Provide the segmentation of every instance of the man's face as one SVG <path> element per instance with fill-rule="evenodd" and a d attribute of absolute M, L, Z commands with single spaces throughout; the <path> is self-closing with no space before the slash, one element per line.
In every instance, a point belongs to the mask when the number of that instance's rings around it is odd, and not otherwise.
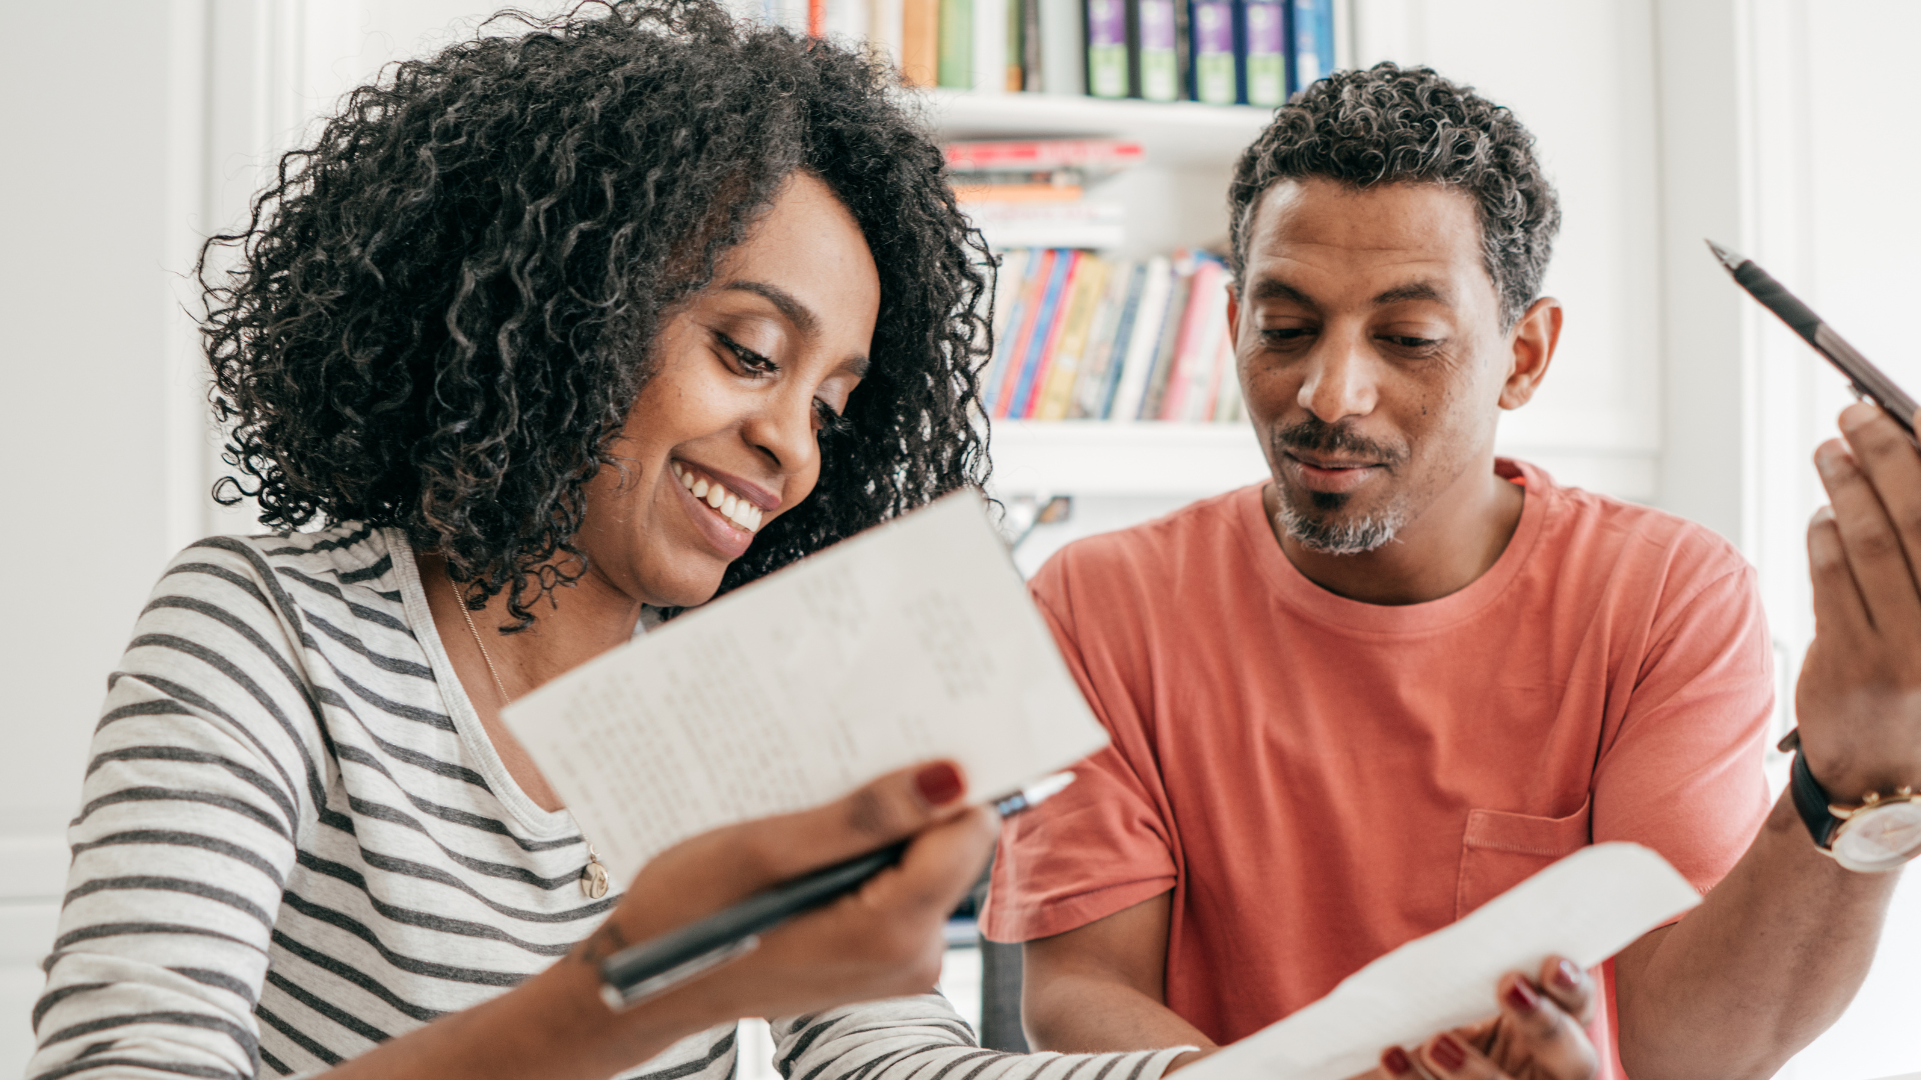
<path fill-rule="evenodd" d="M 1430 184 L 1389 184 L 1360 191 L 1321 178 L 1278 183 L 1258 202 L 1248 235 L 1245 274 L 1230 308 L 1243 395 L 1274 476 L 1280 520 L 1293 539 L 1322 554 L 1359 554 L 1384 545 L 1490 454 L 1499 410 L 1507 401 L 1516 350 L 1500 323 L 1498 297 L 1481 259 L 1481 232 L 1475 204 L 1461 191 Z"/>

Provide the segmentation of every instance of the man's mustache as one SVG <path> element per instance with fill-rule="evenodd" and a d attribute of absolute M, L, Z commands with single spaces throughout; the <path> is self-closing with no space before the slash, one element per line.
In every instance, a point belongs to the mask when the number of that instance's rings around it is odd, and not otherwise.
<path fill-rule="evenodd" d="M 1405 450 L 1362 437 L 1340 424 L 1331 425 L 1311 416 L 1301 422 L 1278 429 L 1271 437 L 1275 447 L 1286 450 L 1297 450 L 1318 454 L 1338 454 L 1343 456 L 1363 458 L 1391 466 L 1400 463 L 1407 456 Z"/>

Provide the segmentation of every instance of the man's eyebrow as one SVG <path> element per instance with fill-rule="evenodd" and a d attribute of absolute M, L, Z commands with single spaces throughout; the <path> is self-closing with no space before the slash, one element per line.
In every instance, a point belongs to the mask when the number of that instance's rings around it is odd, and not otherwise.
<path fill-rule="evenodd" d="M 1373 298 L 1373 305 L 1379 306 L 1412 301 L 1428 301 L 1445 305 L 1450 302 L 1448 294 L 1440 287 L 1429 281 L 1418 281 L 1390 288 Z"/>
<path fill-rule="evenodd" d="M 1271 300 L 1282 300 L 1294 302 L 1306 307 L 1313 308 L 1319 307 L 1308 295 L 1280 280 L 1273 278 L 1261 278 L 1253 285 L 1248 294 L 1250 303 Z"/>
<path fill-rule="evenodd" d="M 728 291 L 742 291 L 757 295 L 769 301 L 804 335 L 811 336 L 817 332 L 819 324 L 818 318 L 813 311 L 788 292 L 776 286 L 756 281 L 733 281 L 722 287 Z"/>

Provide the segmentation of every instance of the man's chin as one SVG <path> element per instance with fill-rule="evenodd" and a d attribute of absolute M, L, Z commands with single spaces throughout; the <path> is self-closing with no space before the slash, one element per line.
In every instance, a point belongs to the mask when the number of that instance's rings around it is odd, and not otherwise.
<path fill-rule="evenodd" d="M 1376 550 L 1393 540 L 1403 522 L 1398 514 L 1390 513 L 1365 513 L 1351 506 L 1352 499 L 1350 495 L 1308 491 L 1293 494 L 1282 489 L 1277 500 L 1279 522 L 1286 534 L 1309 551 L 1326 555 L 1360 555 Z"/>

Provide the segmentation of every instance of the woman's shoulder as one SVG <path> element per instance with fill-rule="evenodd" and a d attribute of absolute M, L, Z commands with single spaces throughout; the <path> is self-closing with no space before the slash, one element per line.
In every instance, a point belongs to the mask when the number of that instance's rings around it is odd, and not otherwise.
<path fill-rule="evenodd" d="M 186 593 L 246 602 L 288 619 L 300 608 L 349 606 L 388 617 L 382 621 L 401 621 L 405 604 L 402 574 L 412 566 L 409 554 L 393 531 L 352 521 L 308 532 L 210 536 L 190 544 L 172 559 L 156 591 L 161 594 Z"/>

